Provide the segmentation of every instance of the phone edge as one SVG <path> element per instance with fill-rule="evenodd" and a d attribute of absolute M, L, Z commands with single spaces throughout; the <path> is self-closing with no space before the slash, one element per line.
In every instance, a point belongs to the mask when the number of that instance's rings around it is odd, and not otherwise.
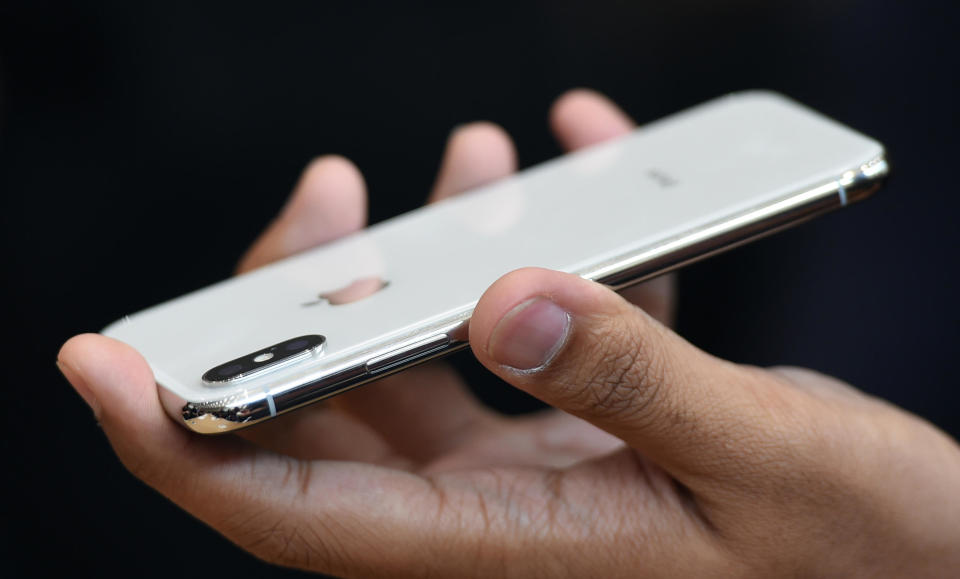
<path fill-rule="evenodd" d="M 609 286 L 618 291 L 808 221 L 818 216 L 862 200 L 876 192 L 890 175 L 886 150 L 882 147 L 876 156 L 824 183 L 793 192 L 778 199 L 685 232 L 655 245 L 609 259 L 587 269 L 573 272 L 583 277 Z M 374 372 L 367 365 L 376 358 L 384 358 L 385 352 L 372 355 L 364 362 L 339 368 L 334 372 L 278 394 L 258 393 L 255 397 L 237 396 L 201 403 L 188 402 L 160 385 L 161 395 L 167 408 L 181 408 L 181 418 L 187 428 L 205 434 L 217 434 L 235 431 L 344 392 L 425 362 L 454 353 L 468 347 L 467 331 L 472 310 L 472 306 L 430 326 L 402 346 L 387 353 L 402 352 L 414 345 L 411 355 Z M 436 339 L 436 347 L 428 347 L 431 339 Z"/>

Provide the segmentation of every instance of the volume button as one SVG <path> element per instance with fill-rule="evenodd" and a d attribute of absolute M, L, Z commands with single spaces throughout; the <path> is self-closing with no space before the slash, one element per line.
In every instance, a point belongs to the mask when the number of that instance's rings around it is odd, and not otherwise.
<path fill-rule="evenodd" d="M 366 364 L 366 369 L 370 374 L 377 373 L 404 363 L 414 361 L 447 346 L 451 341 L 445 333 L 427 338 L 371 359 Z"/>

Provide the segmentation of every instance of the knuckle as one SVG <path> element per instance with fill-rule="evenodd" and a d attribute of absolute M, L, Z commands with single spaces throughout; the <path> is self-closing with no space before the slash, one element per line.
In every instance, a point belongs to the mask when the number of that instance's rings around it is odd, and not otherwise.
<path fill-rule="evenodd" d="M 634 420 L 648 415 L 655 409 L 663 386 L 666 381 L 666 372 L 658 346 L 645 336 L 649 333 L 646 328 L 639 329 L 620 318 L 614 318 L 593 328 L 582 337 L 581 354 L 568 375 L 572 378 L 566 386 L 572 408 L 602 418 L 616 420 Z"/>

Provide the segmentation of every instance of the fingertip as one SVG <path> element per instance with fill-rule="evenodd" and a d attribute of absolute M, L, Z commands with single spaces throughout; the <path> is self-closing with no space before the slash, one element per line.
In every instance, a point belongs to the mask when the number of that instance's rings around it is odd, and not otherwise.
<path fill-rule="evenodd" d="M 291 198 L 281 214 L 299 221 L 309 220 L 312 224 L 325 226 L 327 235 L 342 235 L 362 228 L 366 221 L 367 202 L 365 181 L 360 170 L 352 161 L 340 155 L 332 154 L 314 157 L 304 170 Z"/>
<path fill-rule="evenodd" d="M 64 377 L 92 410 L 96 419 L 99 420 L 102 413 L 98 397 L 87 383 L 83 375 L 76 367 L 86 346 L 89 334 L 82 334 L 71 338 L 63 345 L 57 355 L 56 365 Z"/>
<path fill-rule="evenodd" d="M 475 141 L 478 146 L 485 145 L 506 145 L 512 148 L 513 146 L 512 139 L 505 129 L 499 125 L 490 121 L 474 121 L 462 125 L 458 125 L 451 133 L 448 143 L 451 144 L 465 140 Z"/>
<path fill-rule="evenodd" d="M 549 122 L 561 145 L 570 150 L 588 146 L 623 135 L 633 130 L 635 123 L 625 112 L 606 96 L 591 89 L 579 88 L 568 91 L 559 97 L 552 105 L 549 114 Z"/>
<path fill-rule="evenodd" d="M 596 107 L 598 102 L 612 104 L 603 94 L 593 89 L 582 87 L 577 87 L 572 89 L 567 90 L 554 100 L 549 110 L 549 117 L 552 122 L 566 118 L 571 110 L 576 110 L 585 106 L 592 107 Z"/>
<path fill-rule="evenodd" d="M 361 177 L 359 170 L 353 162 L 345 156 L 336 153 L 330 154 L 317 155 L 310 160 L 304 170 L 304 175 L 325 166 L 338 167 L 343 170 L 352 172 Z"/>
<path fill-rule="evenodd" d="M 89 333 L 84 333 L 69 338 L 61 347 L 57 354 L 57 363 L 72 363 L 76 360 L 82 357 L 82 353 L 89 347 L 88 345 L 91 341 L 95 343 L 98 335 Z"/>
<path fill-rule="evenodd" d="M 481 361 L 489 360 L 489 339 L 498 322 L 511 310 L 531 297 L 539 285 L 538 281 L 544 276 L 546 271 L 538 268 L 525 268 L 505 274 L 492 284 L 481 296 L 471 316 L 469 328 L 469 337 L 472 349 Z"/>
<path fill-rule="evenodd" d="M 607 298 L 620 299 L 606 288 L 576 275 L 539 268 L 524 268 L 506 274 L 489 287 L 480 299 L 471 318 L 469 333 L 472 348 L 480 361 L 488 365 L 501 363 L 491 355 L 496 348 L 493 339 L 499 326 L 525 305 L 540 298 L 553 302 L 562 310 L 572 315 L 590 315 L 592 309 L 607 310 L 606 302 Z"/>
<path fill-rule="evenodd" d="M 448 142 L 447 153 L 468 157 L 470 161 L 479 162 L 484 166 L 478 171 L 478 175 L 504 176 L 516 170 L 516 149 L 512 138 L 506 130 L 498 124 L 488 121 L 475 121 L 458 127 L 453 131 Z"/>
<path fill-rule="evenodd" d="M 120 341 L 93 333 L 87 333 L 72 337 L 62 346 L 58 354 L 58 362 L 68 366 L 77 372 L 92 387 L 99 390 L 116 388 L 118 383 L 152 381 L 152 374 L 146 362 L 138 352 L 128 345 Z"/>
<path fill-rule="evenodd" d="M 350 159 L 338 154 L 318 155 L 310 160 L 302 173 L 301 181 L 311 183 L 318 179 L 339 177 L 346 180 L 348 184 L 363 183 L 363 177 L 358 167 Z"/>
<path fill-rule="evenodd" d="M 438 175 L 430 197 L 431 202 L 449 197 L 466 190 L 480 186 L 513 173 L 517 167 L 517 154 L 512 138 L 500 125 L 487 121 L 477 121 L 459 126 L 452 131 L 448 139 Z"/>
<path fill-rule="evenodd" d="M 129 345 L 111 338 L 95 334 L 81 334 L 70 339 L 61 348 L 57 361 L 64 374 L 81 396 L 90 403 L 99 421 L 107 428 L 135 429 L 148 430 L 158 426 L 166 428 L 170 423 L 160 404 L 152 371 L 143 357 Z"/>
<path fill-rule="evenodd" d="M 338 155 L 326 155 L 313 159 L 304 170 L 291 196 L 277 217 L 252 245 L 241 259 L 237 268 L 238 273 L 245 272 L 360 230 L 366 224 L 367 214 L 366 186 L 361 172 L 350 160 Z"/>

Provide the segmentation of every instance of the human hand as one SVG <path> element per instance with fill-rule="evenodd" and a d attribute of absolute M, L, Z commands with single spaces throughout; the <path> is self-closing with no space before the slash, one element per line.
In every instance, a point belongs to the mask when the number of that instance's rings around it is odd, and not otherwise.
<path fill-rule="evenodd" d="M 668 320 L 671 304 L 670 279 L 631 292 L 641 309 L 604 287 L 567 274 L 527 268 L 504 276 L 483 295 L 472 317 L 469 340 L 479 360 L 503 379 L 560 409 L 520 418 L 501 417 L 478 404 L 447 365 L 431 363 L 231 436 L 202 438 L 173 423 L 162 410 L 150 369 L 135 350 L 108 338 L 88 334 L 70 339 L 58 356 L 65 375 L 91 406 L 121 460 L 136 475 L 248 551 L 276 563 L 347 576 L 767 576 L 796 575 L 945 576 L 960 566 L 960 451 L 953 441 L 923 421 L 825 376 L 798 369 L 759 370 L 718 360 L 692 347 L 648 314 Z M 248 269 L 351 232 L 363 225 L 364 190 L 359 172 L 343 158 L 324 158 L 309 167 L 286 208 L 245 257 L 240 268 Z M 438 199 L 512 172 L 516 166 L 509 138 L 497 127 L 475 123 L 452 135 L 432 198 Z M 631 126 L 625 116 L 599 95 L 577 91 L 559 100 L 550 118 L 560 141 L 572 149 L 623 133 Z"/>

